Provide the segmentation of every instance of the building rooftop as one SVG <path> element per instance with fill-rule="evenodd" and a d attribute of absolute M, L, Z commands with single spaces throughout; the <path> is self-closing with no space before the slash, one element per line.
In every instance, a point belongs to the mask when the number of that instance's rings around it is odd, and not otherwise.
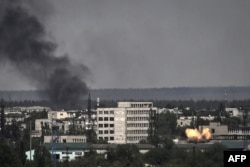
<path fill-rule="evenodd" d="M 90 144 L 91 143 L 55 143 L 55 150 L 65 150 L 67 148 L 71 150 L 84 150 L 89 148 Z M 51 143 L 44 143 L 43 145 L 49 150 L 51 149 L 52 145 Z"/>
<path fill-rule="evenodd" d="M 210 147 L 212 144 L 219 143 L 225 146 L 227 149 L 232 150 L 243 150 L 244 148 L 244 141 L 242 140 L 217 140 L 219 141 L 214 140 L 208 143 L 188 143 L 180 144 L 176 144 L 177 147 L 182 148 L 193 148 L 191 147 L 202 148 L 200 149 Z M 246 141 L 246 144 L 247 146 L 250 145 L 250 141 Z"/>
<path fill-rule="evenodd" d="M 119 144 L 93 144 L 89 146 L 91 147 L 90 148 L 94 149 L 105 150 L 109 148 L 114 149 L 116 149 Z M 135 147 L 136 145 L 138 149 L 151 149 L 155 148 L 153 145 L 149 144 L 135 144 Z"/>

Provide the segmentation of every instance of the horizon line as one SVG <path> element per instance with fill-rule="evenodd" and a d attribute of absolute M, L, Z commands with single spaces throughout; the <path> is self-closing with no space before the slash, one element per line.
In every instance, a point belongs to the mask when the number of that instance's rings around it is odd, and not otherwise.
<path fill-rule="evenodd" d="M 179 86 L 177 87 L 156 87 L 140 88 L 89 88 L 88 90 L 92 91 L 95 90 L 121 90 L 136 89 L 140 90 L 147 89 L 172 89 L 187 88 L 187 89 L 190 88 L 250 88 L 250 86 Z M 7 92 L 24 91 L 45 91 L 47 90 L 39 89 L 25 89 L 21 90 L 22 89 L 18 90 L 0 90 L 0 92 Z"/>

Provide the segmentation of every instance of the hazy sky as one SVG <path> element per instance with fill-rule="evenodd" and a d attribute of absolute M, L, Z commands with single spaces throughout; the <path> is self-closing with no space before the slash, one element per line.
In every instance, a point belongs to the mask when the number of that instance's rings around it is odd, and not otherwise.
<path fill-rule="evenodd" d="M 50 36 L 58 45 L 57 55 L 66 54 L 75 61 L 82 63 L 89 67 L 91 73 L 86 81 L 90 88 L 136 88 L 169 87 L 217 86 L 250 86 L 250 0 L 244 0 L 55 0 L 43 1 L 37 0 L 32 3 L 34 13 L 42 20 Z M 33 88 L 32 83 L 18 74 L 13 67 L 2 63 L 0 75 L 6 78 L 1 77 L 0 90 L 9 89 L 28 89 Z"/>

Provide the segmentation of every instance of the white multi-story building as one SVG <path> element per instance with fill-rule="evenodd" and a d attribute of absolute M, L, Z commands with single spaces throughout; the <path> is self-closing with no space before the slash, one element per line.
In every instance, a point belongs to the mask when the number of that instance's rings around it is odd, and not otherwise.
<path fill-rule="evenodd" d="M 150 112 L 154 112 L 154 113 L 158 112 L 158 108 L 154 107 L 152 102 L 118 102 L 118 106 L 115 108 L 97 108 L 97 136 L 99 140 L 105 140 L 111 143 L 121 144 L 130 143 L 138 143 L 142 140 L 146 140 L 148 136 Z"/>

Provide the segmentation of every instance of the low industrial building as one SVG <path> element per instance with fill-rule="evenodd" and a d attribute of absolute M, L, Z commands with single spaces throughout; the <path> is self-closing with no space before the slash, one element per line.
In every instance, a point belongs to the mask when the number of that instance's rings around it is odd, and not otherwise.
<path fill-rule="evenodd" d="M 214 140 L 241 140 L 250 139 L 250 127 L 248 126 L 233 125 L 229 126 L 225 125 L 222 125 L 218 122 L 209 122 L 211 123 L 207 126 L 199 126 L 199 128 L 200 132 L 203 128 L 208 128 L 210 129 Z"/>
<path fill-rule="evenodd" d="M 119 144 L 91 144 L 89 147 L 89 149 L 97 152 L 97 154 L 106 154 L 107 151 L 111 149 L 117 149 L 118 145 Z M 151 150 L 155 148 L 156 147 L 150 144 L 135 144 L 135 145 L 138 149 L 141 154 L 144 154 Z"/>
<path fill-rule="evenodd" d="M 87 151 L 88 153 L 89 149 L 89 144 L 87 143 L 55 143 L 54 148 L 52 148 L 52 144 L 50 143 L 44 143 L 44 145 L 48 151 L 52 154 L 52 149 L 55 156 L 56 154 L 56 159 L 60 161 L 64 161 L 67 160 L 72 161 L 70 160 L 75 160 L 84 156 Z"/>

